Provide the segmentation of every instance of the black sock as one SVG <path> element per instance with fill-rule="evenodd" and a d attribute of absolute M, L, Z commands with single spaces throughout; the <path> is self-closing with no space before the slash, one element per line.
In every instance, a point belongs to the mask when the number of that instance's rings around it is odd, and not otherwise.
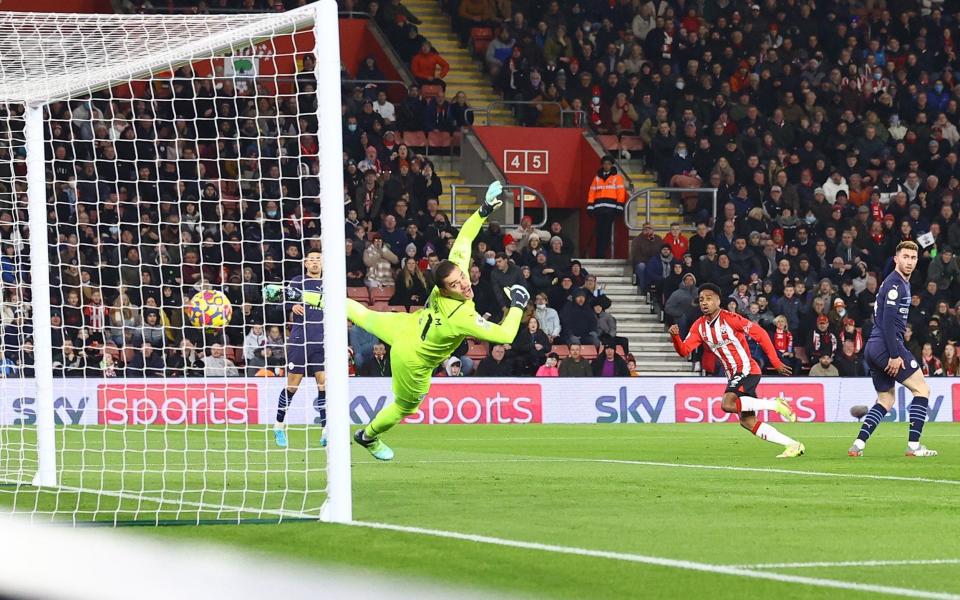
<path fill-rule="evenodd" d="M 322 427 L 326 427 L 326 397 L 325 390 L 320 390 L 317 397 L 314 402 L 314 406 L 319 414 L 320 424 Z"/>
<path fill-rule="evenodd" d="M 928 399 L 924 397 L 915 396 L 912 401 L 909 407 L 909 431 L 908 442 L 919 442 L 928 412 Z"/>
<path fill-rule="evenodd" d="M 861 441 L 866 442 L 872 434 L 878 425 L 886 415 L 888 411 L 882 404 L 876 403 L 868 412 L 865 417 L 860 431 L 858 437 Z"/>
<path fill-rule="evenodd" d="M 278 423 L 283 423 L 285 419 L 286 413 L 293 396 L 296 393 L 289 393 L 285 387 L 279 395 L 277 416 L 276 419 Z"/>

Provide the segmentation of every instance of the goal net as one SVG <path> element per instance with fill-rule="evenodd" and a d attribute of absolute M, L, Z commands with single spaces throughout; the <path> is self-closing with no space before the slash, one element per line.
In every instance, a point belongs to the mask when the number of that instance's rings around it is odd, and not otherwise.
<path fill-rule="evenodd" d="M 307 310 L 265 298 L 264 286 L 305 277 L 305 256 L 323 248 L 343 249 L 344 237 L 339 42 L 335 1 L 327 0 L 284 13 L 202 16 L 143 16 L 0 13 L 0 352 L 0 512 L 20 512 L 43 518 L 117 522 L 313 519 L 351 520 L 344 263 L 341 250 L 322 254 L 325 311 Z M 286 448 L 275 437 L 278 403 L 291 373 L 304 375 L 283 419 Z M 326 373 L 328 446 L 320 447 L 323 398 L 316 372 Z M 307 338 L 290 335 L 297 327 L 307 329 Z"/>

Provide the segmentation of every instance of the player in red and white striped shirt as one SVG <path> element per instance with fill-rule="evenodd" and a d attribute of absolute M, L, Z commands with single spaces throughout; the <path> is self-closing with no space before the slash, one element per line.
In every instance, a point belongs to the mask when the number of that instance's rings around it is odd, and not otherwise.
<path fill-rule="evenodd" d="M 791 375 L 791 369 L 780 360 L 767 332 L 761 327 L 737 314 L 721 309 L 721 296 L 719 287 L 711 283 L 702 285 L 699 291 L 699 304 L 703 315 L 694 322 L 686 339 L 681 339 L 676 324 L 668 330 L 677 353 L 685 357 L 702 345 L 708 347 L 724 365 L 729 382 L 722 399 L 721 407 L 726 412 L 739 414 L 741 426 L 761 439 L 785 446 L 784 450 L 777 458 L 790 458 L 800 456 L 806 451 L 804 445 L 783 434 L 767 423 L 759 421 L 756 416 L 757 410 L 773 410 L 790 422 L 796 422 L 796 416 L 790 406 L 783 398 L 763 399 L 756 397 L 756 389 L 760 380 L 761 368 L 750 355 L 746 335 L 758 342 L 776 370 L 783 375 Z"/>

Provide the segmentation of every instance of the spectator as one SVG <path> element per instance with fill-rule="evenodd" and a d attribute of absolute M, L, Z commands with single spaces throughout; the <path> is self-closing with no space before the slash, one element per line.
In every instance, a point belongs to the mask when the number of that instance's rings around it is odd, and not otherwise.
<path fill-rule="evenodd" d="M 446 77 L 450 69 L 449 63 L 441 57 L 438 53 L 434 51 L 429 41 L 424 40 L 421 44 L 419 52 L 410 60 L 411 72 L 420 84 L 428 84 L 439 85 L 445 89 L 444 77 Z"/>
<path fill-rule="evenodd" d="M 606 258 L 611 246 L 614 222 L 618 216 L 622 216 L 627 198 L 625 181 L 614 165 L 614 159 L 610 156 L 605 156 L 602 160 L 601 167 L 592 181 L 587 198 L 587 210 L 596 219 L 596 241 L 595 258 Z"/>
<path fill-rule="evenodd" d="M 832 356 L 829 354 L 821 354 L 816 364 L 812 366 L 808 374 L 813 377 L 836 377 L 840 375 L 837 367 L 832 364 Z"/>
<path fill-rule="evenodd" d="M 243 350 L 244 362 L 249 363 L 256 358 L 260 358 L 264 363 L 258 366 L 265 365 L 264 354 L 263 350 L 266 346 L 267 340 L 262 324 L 256 323 L 251 326 L 244 340 Z"/>
<path fill-rule="evenodd" d="M 933 343 L 928 342 L 923 344 L 921 353 L 920 364 L 924 376 L 938 376 L 943 374 L 942 364 L 935 354 Z"/>
<path fill-rule="evenodd" d="M 400 262 L 398 258 L 377 232 L 371 235 L 372 240 L 369 246 L 364 250 L 363 261 L 367 268 L 366 287 L 371 288 L 392 287 L 394 283 L 392 267 Z"/>
<path fill-rule="evenodd" d="M 812 358 L 817 359 L 824 354 L 832 356 L 838 350 L 838 342 L 836 337 L 830 330 L 830 319 L 825 315 L 820 315 L 816 320 L 816 325 L 807 344 L 808 353 Z"/>
<path fill-rule="evenodd" d="M 521 326 L 512 344 L 512 352 L 516 362 L 515 371 L 517 375 L 530 375 L 535 373 L 539 367 L 544 363 L 546 355 L 551 349 L 552 345 L 546 334 L 540 329 L 540 325 L 536 317 L 530 317 L 527 321 L 526 326 Z"/>
<path fill-rule="evenodd" d="M 417 259 L 408 257 L 404 261 L 404 268 L 398 273 L 395 283 L 395 291 L 388 304 L 396 306 L 403 306 L 408 309 L 412 306 L 422 306 L 426 303 L 427 295 L 427 282 L 423 274 L 419 269 Z"/>
<path fill-rule="evenodd" d="M 614 316 L 605 310 L 602 304 L 594 303 L 593 308 L 597 318 L 598 335 L 601 342 L 605 344 L 622 347 L 624 352 L 629 352 L 629 340 L 625 337 L 617 336 L 617 322 Z"/>
<path fill-rule="evenodd" d="M 455 128 L 455 124 L 453 118 L 451 103 L 445 98 L 445 93 L 441 90 L 432 98 L 428 101 L 426 109 L 423 130 L 428 132 L 433 131 L 439 131 L 452 132 Z"/>
<path fill-rule="evenodd" d="M 364 361 L 359 370 L 359 375 L 367 377 L 390 377 L 392 373 L 389 356 L 386 351 L 386 345 L 379 341 L 373 345 L 372 356 L 369 360 Z"/>
<path fill-rule="evenodd" d="M 629 376 L 629 370 L 625 360 L 616 353 L 616 347 L 613 345 L 605 345 L 601 353 L 592 363 L 592 372 L 593 376 L 602 377 L 625 377 Z"/>
<path fill-rule="evenodd" d="M 558 371 L 559 377 L 589 377 L 593 376 L 591 363 L 582 357 L 580 343 L 569 344 L 569 356 L 563 359 L 560 364 Z"/>
<path fill-rule="evenodd" d="M 536 374 L 537 377 L 559 377 L 559 372 L 558 366 L 559 362 L 559 358 L 558 354 L 554 352 L 551 352 L 546 355 L 545 363 L 538 368 Z"/>
<path fill-rule="evenodd" d="M 383 120 L 386 125 L 389 126 L 394 124 L 396 120 L 396 110 L 395 105 L 388 100 L 387 97 L 386 91 L 380 89 L 377 94 L 377 99 L 372 108 Z"/>
<path fill-rule="evenodd" d="M 463 377 L 464 375 L 461 360 L 454 355 L 443 362 L 439 376 L 454 377 Z"/>
<path fill-rule="evenodd" d="M 684 336 L 690 325 L 690 321 L 688 317 L 697 298 L 696 276 L 689 272 L 683 275 L 681 281 L 681 285 L 669 295 L 664 305 L 664 313 L 668 320 L 667 325 L 677 324 L 680 328 Z"/>
<path fill-rule="evenodd" d="M 782 314 L 774 318 L 775 329 L 772 336 L 772 341 L 777 354 L 781 361 L 788 365 L 794 373 L 799 374 L 801 365 L 794 352 L 794 337 L 788 325 L 788 319 Z"/>
<path fill-rule="evenodd" d="M 162 355 L 154 350 L 153 345 L 148 342 L 143 342 L 142 347 L 135 350 L 133 355 L 127 364 L 126 372 L 128 377 L 163 377 L 166 369 Z"/>
<path fill-rule="evenodd" d="M 541 331 L 546 335 L 548 340 L 553 343 L 560 334 L 561 330 L 560 318 L 558 312 L 548 305 L 548 298 L 546 293 L 540 292 L 535 296 L 535 305 L 534 316 L 540 325 Z"/>
<path fill-rule="evenodd" d="M 848 338 L 842 342 L 841 350 L 837 355 L 834 365 L 840 376 L 847 377 L 859 377 L 865 375 L 863 359 L 856 350 L 854 340 Z"/>
<path fill-rule="evenodd" d="M 647 287 L 655 286 L 660 289 L 664 280 L 671 276 L 674 259 L 670 244 L 663 244 L 660 249 L 659 255 L 653 257 L 648 261 L 647 266 L 644 270 L 644 281 Z"/>
<path fill-rule="evenodd" d="M 680 223 L 675 222 L 670 224 L 670 232 L 663 238 L 664 245 L 669 247 L 674 260 L 680 261 L 689 249 L 689 240 L 682 234 Z"/>
<path fill-rule="evenodd" d="M 644 275 L 647 265 L 650 260 L 654 258 L 663 246 L 663 241 L 661 237 L 654 232 L 651 222 L 645 222 L 642 227 L 640 234 L 631 241 L 630 252 L 631 261 L 633 265 L 634 271 L 635 282 L 639 290 L 643 291 L 646 287 L 646 281 Z"/>
<path fill-rule="evenodd" d="M 203 359 L 203 371 L 204 377 L 235 377 L 239 375 L 238 369 L 231 359 L 225 357 L 223 345 L 216 343 L 211 346 L 210 355 Z"/>
<path fill-rule="evenodd" d="M 514 375 L 514 369 L 511 361 L 505 359 L 506 349 L 503 345 L 497 344 L 492 347 L 489 355 L 480 361 L 476 371 L 476 376 L 481 377 L 510 377 Z"/>
<path fill-rule="evenodd" d="M 566 344 L 576 344 L 589 343 L 595 346 L 599 346 L 600 342 L 597 330 L 597 320 L 592 308 L 586 303 L 587 297 L 583 290 L 577 290 L 573 295 L 573 300 L 567 302 L 560 313 L 562 337 Z"/>
<path fill-rule="evenodd" d="M 501 309 L 505 309 L 509 303 L 509 298 L 501 291 L 505 288 L 509 288 L 515 285 L 523 285 L 524 282 L 520 268 L 508 260 L 506 254 L 501 252 L 496 255 L 495 262 L 495 268 L 491 271 L 490 280 L 493 290 L 494 295 Z"/>
<path fill-rule="evenodd" d="M 954 344 L 949 343 L 944 346 L 941 362 L 942 375 L 949 377 L 956 377 L 960 372 L 960 357 Z"/>

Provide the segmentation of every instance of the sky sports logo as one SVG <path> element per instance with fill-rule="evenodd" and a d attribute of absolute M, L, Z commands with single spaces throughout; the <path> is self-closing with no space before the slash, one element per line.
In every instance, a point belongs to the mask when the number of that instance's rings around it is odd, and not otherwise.
<path fill-rule="evenodd" d="M 721 406 L 725 385 L 712 384 L 675 384 L 675 406 L 677 423 L 700 423 L 737 422 L 739 418 L 738 414 L 724 412 Z M 771 383 L 758 385 L 757 394 L 759 398 L 770 399 L 782 396 L 790 403 L 796 413 L 798 422 L 825 422 L 824 386 L 818 383 Z M 757 415 L 761 420 L 773 422 L 783 422 L 782 417 L 774 411 L 762 411 Z"/>
<path fill-rule="evenodd" d="M 171 384 L 108 384 L 97 386 L 98 423 L 102 425 L 229 425 L 258 423 L 259 392 L 256 383 L 219 383 L 213 384 L 193 383 Z"/>
<path fill-rule="evenodd" d="M 416 424 L 514 424 L 543 423 L 542 410 L 541 386 L 536 384 L 433 384 L 416 412 L 405 419 L 403 423 Z M 361 395 L 354 398 L 350 406 L 350 414 L 353 424 L 368 423 L 387 403 L 387 396 L 371 399 Z"/>

